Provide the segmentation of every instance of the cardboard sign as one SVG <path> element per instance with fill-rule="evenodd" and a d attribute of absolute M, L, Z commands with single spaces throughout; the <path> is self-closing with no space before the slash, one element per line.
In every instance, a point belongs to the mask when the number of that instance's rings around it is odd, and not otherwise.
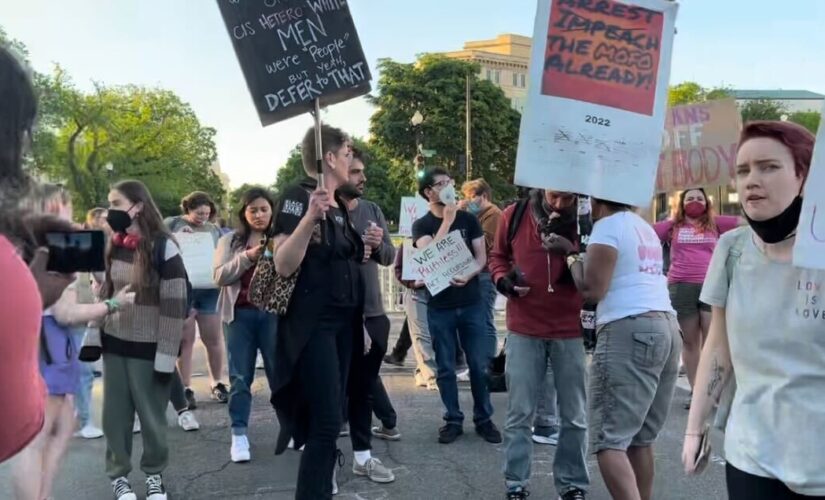
<path fill-rule="evenodd" d="M 525 186 L 574 192 L 638 206 L 648 206 L 653 195 L 664 126 L 674 28 L 677 4 L 664 0 L 632 0 L 625 3 L 612 0 L 595 2 L 580 0 L 539 0 L 535 24 L 530 69 L 530 79 L 541 84 L 530 87 L 521 124 L 514 184 Z"/>
<path fill-rule="evenodd" d="M 417 195 L 413 197 L 402 197 L 400 211 L 399 234 L 406 237 L 411 237 L 413 223 L 419 218 L 426 214 L 429 210 L 429 206 L 426 200 Z"/>
<path fill-rule="evenodd" d="M 413 257 L 414 272 L 418 274 L 424 282 L 427 288 L 433 296 L 450 287 L 451 280 L 457 276 L 465 276 L 474 272 L 479 269 L 478 264 L 462 238 L 460 231 L 456 230 L 439 239 L 433 241 L 425 248 L 418 251 Z"/>
<path fill-rule="evenodd" d="M 211 233 L 203 232 L 179 232 L 174 234 L 179 246 L 184 265 L 193 289 L 212 289 L 217 288 L 212 278 L 213 257 L 215 252 L 215 244 L 214 239 Z"/>
<path fill-rule="evenodd" d="M 411 239 L 405 239 L 403 244 L 402 267 L 402 280 L 416 281 L 422 279 L 415 262 L 414 257 L 419 251 L 414 247 Z"/>
<path fill-rule="evenodd" d="M 324 107 L 369 93 L 371 76 L 346 0 L 217 0 L 222 16 L 261 121 L 264 126 L 313 110 L 316 97 Z"/>
<path fill-rule="evenodd" d="M 803 206 L 794 247 L 793 262 L 795 266 L 800 267 L 825 270 L 825 126 L 820 125 L 817 136 L 810 171 L 805 186 L 803 196 Z"/>
<path fill-rule="evenodd" d="M 694 187 L 715 187 L 728 185 L 735 176 L 735 165 L 741 122 L 741 116 L 733 98 L 674 107 L 667 110 L 664 135 L 656 186 L 657 192 L 669 192 Z"/>

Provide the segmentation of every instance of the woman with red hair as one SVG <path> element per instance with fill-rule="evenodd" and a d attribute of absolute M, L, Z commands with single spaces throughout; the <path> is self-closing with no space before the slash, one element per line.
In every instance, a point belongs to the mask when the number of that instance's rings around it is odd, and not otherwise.
<path fill-rule="evenodd" d="M 662 243 L 670 245 L 671 262 L 668 274 L 668 287 L 672 305 L 676 311 L 683 338 L 682 358 L 685 365 L 690 385 L 693 387 L 702 346 L 708 334 L 711 316 L 711 307 L 699 300 L 700 293 L 711 258 L 719 238 L 722 234 L 735 228 L 740 222 L 738 217 L 716 215 L 712 202 L 703 188 L 691 188 L 681 192 L 675 217 L 655 224 L 654 228 Z M 684 406 L 689 409 L 690 401 Z"/>
<path fill-rule="evenodd" d="M 825 498 L 825 454 L 822 449 L 821 431 L 825 426 L 825 330 L 821 305 L 825 297 L 825 271 L 795 267 L 791 259 L 802 206 L 803 189 L 811 165 L 814 137 L 802 127 L 788 122 L 753 122 L 746 125 L 741 134 L 736 163 L 736 188 L 749 226 L 724 234 L 715 249 L 700 299 L 713 307 L 710 331 L 696 374 L 696 386 L 688 421 L 682 459 L 687 473 L 695 473 L 705 422 L 726 385 L 735 380 L 736 390 L 725 429 L 726 476 L 730 500 Z"/>

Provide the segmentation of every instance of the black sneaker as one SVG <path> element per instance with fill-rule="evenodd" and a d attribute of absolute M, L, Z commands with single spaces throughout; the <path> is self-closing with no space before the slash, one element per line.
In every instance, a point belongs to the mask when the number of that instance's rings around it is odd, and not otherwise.
<path fill-rule="evenodd" d="M 529 497 L 530 495 L 529 491 L 522 487 L 519 487 L 515 489 L 508 491 L 506 498 L 508 500 L 523 500 Z"/>
<path fill-rule="evenodd" d="M 212 398 L 220 403 L 227 403 L 229 398 L 229 394 L 227 388 L 223 383 L 219 382 L 212 389 Z"/>
<path fill-rule="evenodd" d="M 387 355 L 385 355 L 383 360 L 385 364 L 388 364 L 396 366 L 403 367 L 404 365 L 404 359 L 397 357 L 393 354 L 392 353 Z"/>
<path fill-rule="evenodd" d="M 586 500 L 585 492 L 577 488 L 569 490 L 560 497 L 561 500 Z"/>
<path fill-rule="evenodd" d="M 193 410 L 197 408 L 197 403 L 195 397 L 194 391 L 190 388 L 186 387 L 184 391 L 185 398 L 187 401 L 188 409 Z"/>
<path fill-rule="evenodd" d="M 454 442 L 457 438 L 463 434 L 463 429 L 461 425 L 455 424 L 447 424 L 439 429 L 439 435 L 438 442 L 442 444 L 450 444 Z"/>
<path fill-rule="evenodd" d="M 499 444 L 503 442 L 503 440 L 500 432 L 492 421 L 488 421 L 476 426 L 476 433 L 482 437 L 488 442 L 494 444 Z"/>

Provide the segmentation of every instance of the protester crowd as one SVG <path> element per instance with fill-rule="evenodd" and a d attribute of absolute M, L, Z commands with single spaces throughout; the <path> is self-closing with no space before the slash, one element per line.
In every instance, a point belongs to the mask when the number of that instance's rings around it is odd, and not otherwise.
<path fill-rule="evenodd" d="M 825 498 L 825 457 L 818 434 L 825 425 L 825 323 L 808 309 L 819 303 L 825 272 L 793 267 L 791 255 L 815 139 L 805 129 L 783 121 L 746 123 L 738 149 L 736 183 L 744 218 L 720 217 L 703 188 L 684 190 L 672 219 L 651 225 L 631 206 L 561 191 L 533 189 L 501 210 L 483 178 L 466 182 L 458 193 L 449 171 L 435 167 L 421 171 L 418 191 L 430 210 L 413 223 L 411 246 L 394 247 L 386 218 L 378 205 L 364 198 L 371 163 L 344 131 L 326 125 L 308 130 L 301 148 L 307 177 L 277 195 L 256 187 L 242 194 L 233 231 L 216 225 L 219 209 L 207 193 L 193 192 L 181 201 L 181 215 L 163 219 L 146 185 L 128 180 L 111 185 L 107 206 L 91 210 L 82 226 L 72 221 L 71 193 L 57 185 L 39 185 L 24 172 L 23 162 L 36 118 L 37 103 L 28 74 L 11 54 L 0 48 L 0 299 L 0 378 L 28 389 L 11 391 L 0 410 L 0 460 L 11 467 L 15 499 L 50 499 L 59 466 L 73 437 L 106 441 L 105 468 L 116 500 L 137 500 L 131 481 L 133 440 L 140 431 L 146 499 L 167 499 L 163 474 L 170 460 L 165 411 L 171 403 L 184 430 L 197 431 L 197 397 L 191 387 L 193 346 L 199 337 L 207 352 L 210 399 L 227 404 L 232 462 L 252 461 L 248 432 L 257 359 L 260 355 L 279 427 L 276 451 L 301 450 L 295 498 L 318 500 L 337 494 L 336 467 L 345 461 L 337 442 L 343 436 L 352 440 L 352 473 L 378 483 L 395 482 L 394 472 L 372 453 L 371 439 L 401 440 L 397 413 L 378 373 L 383 362 L 402 365 L 410 347 L 414 350 L 416 385 L 439 393 L 444 408 L 443 423 L 432 435 L 444 446 L 463 436 L 465 416 L 459 403 L 459 380 L 470 382 L 474 431 L 485 442 L 504 445 L 504 498 L 523 499 L 530 495 L 533 443 L 556 445 L 553 478 L 560 499 L 585 499 L 591 486 L 586 454 L 593 453 L 613 499 L 652 499 L 655 443 L 670 411 L 681 359 L 693 390 L 682 456 L 686 473 L 699 473 L 707 460 L 706 433 L 716 405 L 724 432 L 728 495 L 734 499 Z M 433 296 L 423 281 L 403 279 L 404 252 L 423 248 L 456 230 L 476 261 L 472 273 L 453 277 L 447 289 Z M 48 271 L 47 232 L 104 231 L 107 242 L 104 272 L 62 273 Z M 403 287 L 406 317 L 398 345 L 389 348 L 390 324 L 381 294 L 379 266 L 393 266 Z M 215 259 L 203 269 L 187 268 L 179 241 L 197 232 L 207 234 Z M 494 358 L 503 358 L 508 397 L 503 432 L 494 423 L 490 391 Z M 596 303 L 597 342 L 591 354 L 583 341 L 582 309 Z M 506 296 L 506 341 L 500 355 L 493 310 L 499 294 Z M 102 430 L 93 422 L 91 388 L 101 365 L 103 391 Z M 209 283 L 192 282 L 196 274 L 211 276 Z M 663 246 L 671 255 L 666 277 Z"/>

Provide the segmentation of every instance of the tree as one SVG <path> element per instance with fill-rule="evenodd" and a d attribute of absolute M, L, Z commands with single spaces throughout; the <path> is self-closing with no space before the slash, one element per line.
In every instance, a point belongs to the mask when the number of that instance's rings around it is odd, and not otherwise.
<path fill-rule="evenodd" d="M 786 114 L 786 110 L 781 102 L 765 99 L 750 100 L 739 106 L 742 117 L 743 123 L 756 120 L 780 120 L 782 116 Z"/>
<path fill-rule="evenodd" d="M 695 82 L 684 82 L 676 85 L 670 86 L 668 98 L 668 106 L 673 106 L 691 104 L 714 100 L 722 99 L 731 96 L 731 91 L 728 87 L 705 88 Z"/>
<path fill-rule="evenodd" d="M 388 161 L 388 177 L 399 189 L 400 193 L 409 194 L 415 191 L 416 175 L 413 159 L 416 154 L 417 130 L 409 121 L 417 110 L 424 116 L 424 122 L 419 126 L 424 149 L 435 150 L 435 155 L 427 160 L 427 164 L 445 167 L 463 180 L 460 158 L 465 154 L 465 83 L 467 75 L 471 77 L 472 93 L 472 177 L 483 177 L 490 183 L 497 198 L 506 199 L 514 194 L 513 178 L 520 114 L 513 109 L 501 90 L 490 82 L 478 79 L 479 66 L 474 63 L 450 59 L 440 55 L 419 56 L 417 63 L 405 64 L 386 59 L 379 62 L 380 74 L 377 96 L 371 96 L 370 100 L 377 108 L 370 121 L 371 140 Z"/>
<path fill-rule="evenodd" d="M 63 69 L 57 66 L 51 75 L 38 75 L 35 81 L 41 96 L 40 127 L 35 135 L 33 151 L 37 170 L 51 178 L 65 180 L 74 195 L 76 210 L 82 211 L 105 202 L 109 184 L 120 179 L 135 179 L 143 181 L 151 191 L 156 203 L 165 215 L 177 214 L 180 199 L 191 191 L 198 190 L 208 192 L 218 204 L 222 203 L 225 193 L 219 177 L 210 169 L 217 156 L 214 140 L 215 130 L 201 125 L 191 108 L 171 91 L 134 86 L 106 87 L 97 83 L 93 92 L 85 93 L 76 89 Z"/>
<path fill-rule="evenodd" d="M 820 125 L 821 117 L 821 113 L 814 111 L 799 111 L 791 114 L 788 118 L 789 121 L 802 125 L 814 134 L 817 134 Z"/>

